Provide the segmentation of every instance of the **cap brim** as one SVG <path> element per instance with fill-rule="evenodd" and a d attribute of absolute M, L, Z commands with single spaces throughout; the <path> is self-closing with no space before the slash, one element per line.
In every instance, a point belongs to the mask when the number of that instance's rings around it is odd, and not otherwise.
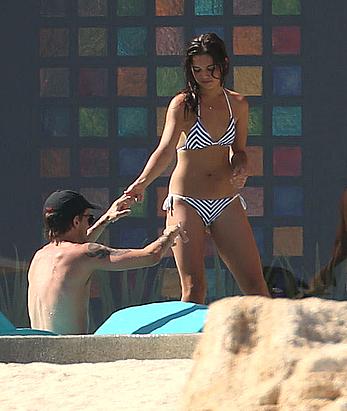
<path fill-rule="evenodd" d="M 100 205 L 96 205 L 98 204 L 90 203 L 89 201 L 87 202 L 88 208 L 95 209 L 101 209 L 104 208 Z"/>

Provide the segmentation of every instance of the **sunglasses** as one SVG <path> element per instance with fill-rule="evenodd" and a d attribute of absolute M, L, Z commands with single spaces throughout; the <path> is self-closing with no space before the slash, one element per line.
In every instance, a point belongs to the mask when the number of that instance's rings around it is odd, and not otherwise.
<path fill-rule="evenodd" d="M 88 225 L 91 226 L 92 226 L 95 221 L 95 216 L 92 214 L 83 214 L 83 217 L 88 217 Z"/>

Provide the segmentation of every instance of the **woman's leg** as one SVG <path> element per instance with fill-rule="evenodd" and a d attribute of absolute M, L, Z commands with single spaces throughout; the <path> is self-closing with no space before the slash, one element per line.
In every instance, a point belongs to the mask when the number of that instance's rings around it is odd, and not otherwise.
<path fill-rule="evenodd" d="M 236 198 L 211 225 L 211 235 L 217 247 L 219 254 L 228 268 L 233 274 L 241 290 L 247 295 L 261 295 L 270 297 L 268 289 L 262 273 L 262 267 L 259 254 L 250 224 L 249 223 L 246 213 L 241 204 L 239 198 Z"/>
<path fill-rule="evenodd" d="M 201 218 L 196 212 L 194 208 L 181 199 L 175 199 L 173 211 L 168 210 L 166 222 L 169 225 L 177 224 L 179 222 L 186 232 L 189 239 L 188 243 L 184 243 L 178 238 L 176 244 L 172 249 L 180 277 L 182 292 L 181 300 L 186 301 L 204 304 L 207 290 L 204 266 L 204 249 L 206 230 Z"/>

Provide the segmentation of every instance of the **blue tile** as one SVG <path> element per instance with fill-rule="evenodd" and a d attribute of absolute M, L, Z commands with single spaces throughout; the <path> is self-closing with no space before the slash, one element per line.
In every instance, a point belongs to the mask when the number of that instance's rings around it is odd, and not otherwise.
<path fill-rule="evenodd" d="M 120 235 L 119 243 L 121 248 L 142 248 L 145 244 L 147 241 L 147 233 L 145 228 L 141 227 L 127 227 L 126 231 L 125 229 L 121 230 Z"/>
<path fill-rule="evenodd" d="M 253 226 L 252 228 L 253 232 L 256 242 L 260 255 L 263 256 L 265 252 L 264 241 L 264 232 L 262 227 L 257 226 Z"/>
<path fill-rule="evenodd" d="M 135 178 L 140 172 L 143 168 L 148 158 L 148 150 L 139 148 L 122 148 L 119 152 L 119 174 L 122 176 L 130 176 Z"/>
<path fill-rule="evenodd" d="M 301 95 L 302 91 L 302 87 L 301 72 L 302 74 L 301 66 L 278 66 L 273 68 L 273 94 L 279 96 L 296 96 Z"/>
<path fill-rule="evenodd" d="M 273 210 L 275 216 L 303 216 L 303 191 L 302 187 L 294 186 L 278 186 L 274 188 L 274 197 Z"/>

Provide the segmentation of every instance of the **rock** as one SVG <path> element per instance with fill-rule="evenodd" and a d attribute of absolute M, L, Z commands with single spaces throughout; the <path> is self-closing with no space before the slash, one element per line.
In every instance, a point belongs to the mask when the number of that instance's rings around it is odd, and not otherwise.
<path fill-rule="evenodd" d="M 301 300 L 275 299 L 253 296 L 227 298 L 214 303 L 210 306 L 203 335 L 197 346 L 193 357 L 194 363 L 191 374 L 185 386 L 181 409 L 185 411 L 314 411 L 347 411 L 347 302 L 341 302 L 310 298 Z"/>

